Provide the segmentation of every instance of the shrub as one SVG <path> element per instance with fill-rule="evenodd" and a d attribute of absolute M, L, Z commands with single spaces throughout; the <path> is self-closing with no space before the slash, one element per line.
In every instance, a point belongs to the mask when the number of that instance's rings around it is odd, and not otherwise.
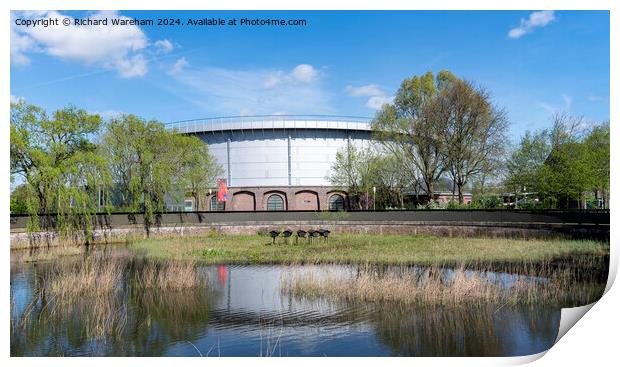
<path fill-rule="evenodd" d="M 478 209 L 486 209 L 503 208 L 503 201 L 499 196 L 495 195 L 484 195 L 477 197 L 473 200 L 471 204 L 471 208 Z"/>

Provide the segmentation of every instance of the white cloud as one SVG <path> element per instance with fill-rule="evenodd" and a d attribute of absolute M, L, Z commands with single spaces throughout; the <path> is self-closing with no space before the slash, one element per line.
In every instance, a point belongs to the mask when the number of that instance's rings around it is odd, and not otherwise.
<path fill-rule="evenodd" d="M 354 87 L 349 84 L 346 88 L 347 92 L 352 96 L 373 96 L 384 95 L 384 92 L 375 84 L 371 84 L 358 87 Z"/>
<path fill-rule="evenodd" d="M 11 25 L 10 37 L 10 50 L 11 62 L 16 65 L 26 65 L 30 63 L 30 59 L 26 56 L 26 52 L 33 51 L 36 49 L 35 43 L 30 37 L 17 33 Z"/>
<path fill-rule="evenodd" d="M 146 35 L 138 26 L 70 26 L 30 27 L 16 26 L 12 20 L 11 25 L 11 59 L 14 64 L 24 64 L 30 61 L 26 53 L 38 52 L 47 54 L 63 60 L 78 62 L 91 66 L 117 71 L 121 77 L 128 78 L 142 76 L 147 72 L 148 68 L 143 53 L 149 45 Z M 19 17 L 29 19 L 42 17 L 59 18 L 69 18 L 73 25 L 73 18 L 55 11 L 43 12 L 12 12 L 12 19 Z M 110 11 L 94 12 L 88 16 L 92 19 L 115 18 L 131 19 Z"/>
<path fill-rule="evenodd" d="M 538 101 L 536 104 L 543 109 L 545 109 L 548 113 L 553 114 L 559 112 L 564 112 L 569 113 L 571 109 L 572 105 L 572 97 L 565 94 L 561 95 L 563 102 L 563 106 L 560 106 L 541 101 Z"/>
<path fill-rule="evenodd" d="M 546 11 L 541 11 L 533 12 L 529 15 L 528 19 L 521 19 L 519 27 L 514 28 L 509 31 L 508 34 L 509 38 L 518 39 L 526 34 L 531 33 L 537 28 L 544 27 L 556 19 L 554 11 L 544 10 Z"/>
<path fill-rule="evenodd" d="M 171 75 L 176 75 L 182 72 L 185 67 L 189 64 L 185 58 L 186 57 L 181 57 L 181 58 L 177 60 L 168 73 Z"/>
<path fill-rule="evenodd" d="M 155 49 L 156 47 L 156 52 L 160 54 L 165 54 L 171 52 L 174 48 L 173 44 L 169 41 L 169 40 L 165 39 L 163 40 L 159 40 L 154 43 Z"/>
<path fill-rule="evenodd" d="M 146 60 L 145 60 L 143 55 L 139 54 L 128 58 L 122 58 L 116 61 L 116 65 L 114 66 L 117 70 L 120 76 L 124 78 L 128 78 L 139 77 L 145 75 L 148 69 Z"/>
<path fill-rule="evenodd" d="M 311 83 L 319 79 L 319 73 L 312 65 L 306 64 L 299 64 L 289 72 L 286 72 L 282 70 L 276 70 L 267 75 L 263 83 L 263 87 L 267 89 L 273 88 L 283 83 Z"/>
<path fill-rule="evenodd" d="M 366 105 L 367 107 L 376 110 L 381 108 L 384 104 L 388 103 L 392 103 L 394 98 L 387 95 L 378 85 L 374 84 L 362 85 L 364 86 L 355 87 L 348 85 L 346 89 L 350 96 L 357 97 L 371 97 L 367 100 Z"/>
<path fill-rule="evenodd" d="M 300 64 L 294 68 L 291 74 L 297 81 L 308 83 L 313 81 L 317 79 L 318 73 L 316 69 L 312 65 L 306 64 Z"/>
<path fill-rule="evenodd" d="M 24 98 L 19 96 L 15 96 L 11 94 L 10 97 L 10 103 L 20 103 L 24 101 L 25 100 Z"/>
<path fill-rule="evenodd" d="M 284 72 L 280 71 L 276 71 L 267 77 L 263 84 L 264 88 L 269 89 L 274 87 L 280 83 L 285 76 Z"/>
<path fill-rule="evenodd" d="M 269 114 L 286 112 L 296 114 L 319 113 L 333 113 L 330 103 L 329 95 L 319 81 L 318 75 L 314 77 L 313 82 L 301 81 L 295 73 L 296 68 L 291 71 L 287 71 L 279 69 L 231 69 L 211 67 L 205 67 L 201 69 L 194 68 L 172 76 L 179 82 L 180 86 L 165 86 L 173 93 L 179 97 L 204 109 L 207 114 L 219 115 L 250 114 Z"/>
<path fill-rule="evenodd" d="M 587 99 L 591 102 L 606 102 L 608 101 L 608 97 L 606 97 L 595 95 L 588 95 Z"/>
<path fill-rule="evenodd" d="M 565 94 L 562 94 L 562 97 L 564 101 L 564 110 L 567 112 L 569 112 L 571 108 L 572 104 L 572 98 L 569 96 Z"/>
<path fill-rule="evenodd" d="M 552 114 L 559 111 L 559 110 L 556 106 L 549 104 L 545 102 L 538 101 L 536 104 L 540 107 L 545 110 L 549 113 Z"/>
<path fill-rule="evenodd" d="M 372 109 L 378 110 L 379 109 L 385 104 L 392 103 L 393 99 L 393 97 L 386 96 L 382 95 L 384 96 L 374 96 L 370 97 L 366 104 L 366 106 Z"/>

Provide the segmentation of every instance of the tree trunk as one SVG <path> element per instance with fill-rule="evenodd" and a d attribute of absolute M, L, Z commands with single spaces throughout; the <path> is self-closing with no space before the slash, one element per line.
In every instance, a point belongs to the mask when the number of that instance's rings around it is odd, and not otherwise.
<path fill-rule="evenodd" d="M 462 185 L 457 185 L 458 195 L 459 204 L 463 204 L 464 200 L 462 189 Z"/>
<path fill-rule="evenodd" d="M 195 211 L 199 211 L 200 209 L 200 195 L 195 191 L 192 192 L 192 196 L 194 199 L 194 203 L 196 204 L 195 209 Z"/>
<path fill-rule="evenodd" d="M 433 197 L 433 182 L 426 181 L 428 201 L 428 203 L 432 202 L 434 198 Z"/>

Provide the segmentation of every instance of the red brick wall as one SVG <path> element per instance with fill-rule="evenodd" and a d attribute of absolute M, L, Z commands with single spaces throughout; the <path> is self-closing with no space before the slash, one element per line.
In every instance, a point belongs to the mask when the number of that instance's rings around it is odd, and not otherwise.
<path fill-rule="evenodd" d="M 246 191 L 236 192 L 232 197 L 231 207 L 233 211 L 251 211 L 255 210 L 255 197 L 254 193 Z"/>
<path fill-rule="evenodd" d="M 314 191 L 300 191 L 295 194 L 294 207 L 292 205 L 291 208 L 293 210 L 319 210 L 319 202 L 318 193 Z"/>

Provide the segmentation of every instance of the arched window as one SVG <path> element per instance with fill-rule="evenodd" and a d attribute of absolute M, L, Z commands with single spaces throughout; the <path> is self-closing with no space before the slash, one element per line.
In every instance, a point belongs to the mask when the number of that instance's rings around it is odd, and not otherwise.
<path fill-rule="evenodd" d="M 225 209 L 225 202 L 219 202 L 217 199 L 217 194 L 215 195 L 213 195 L 210 200 L 210 211 L 224 211 Z"/>
<path fill-rule="evenodd" d="M 267 201 L 267 210 L 270 211 L 283 211 L 284 209 L 284 202 L 281 196 L 275 194 L 270 196 L 269 197 Z"/>
<path fill-rule="evenodd" d="M 338 194 L 333 194 L 329 199 L 329 210 L 332 211 L 339 211 L 344 210 L 345 206 L 344 204 L 345 204 L 343 196 Z"/>

